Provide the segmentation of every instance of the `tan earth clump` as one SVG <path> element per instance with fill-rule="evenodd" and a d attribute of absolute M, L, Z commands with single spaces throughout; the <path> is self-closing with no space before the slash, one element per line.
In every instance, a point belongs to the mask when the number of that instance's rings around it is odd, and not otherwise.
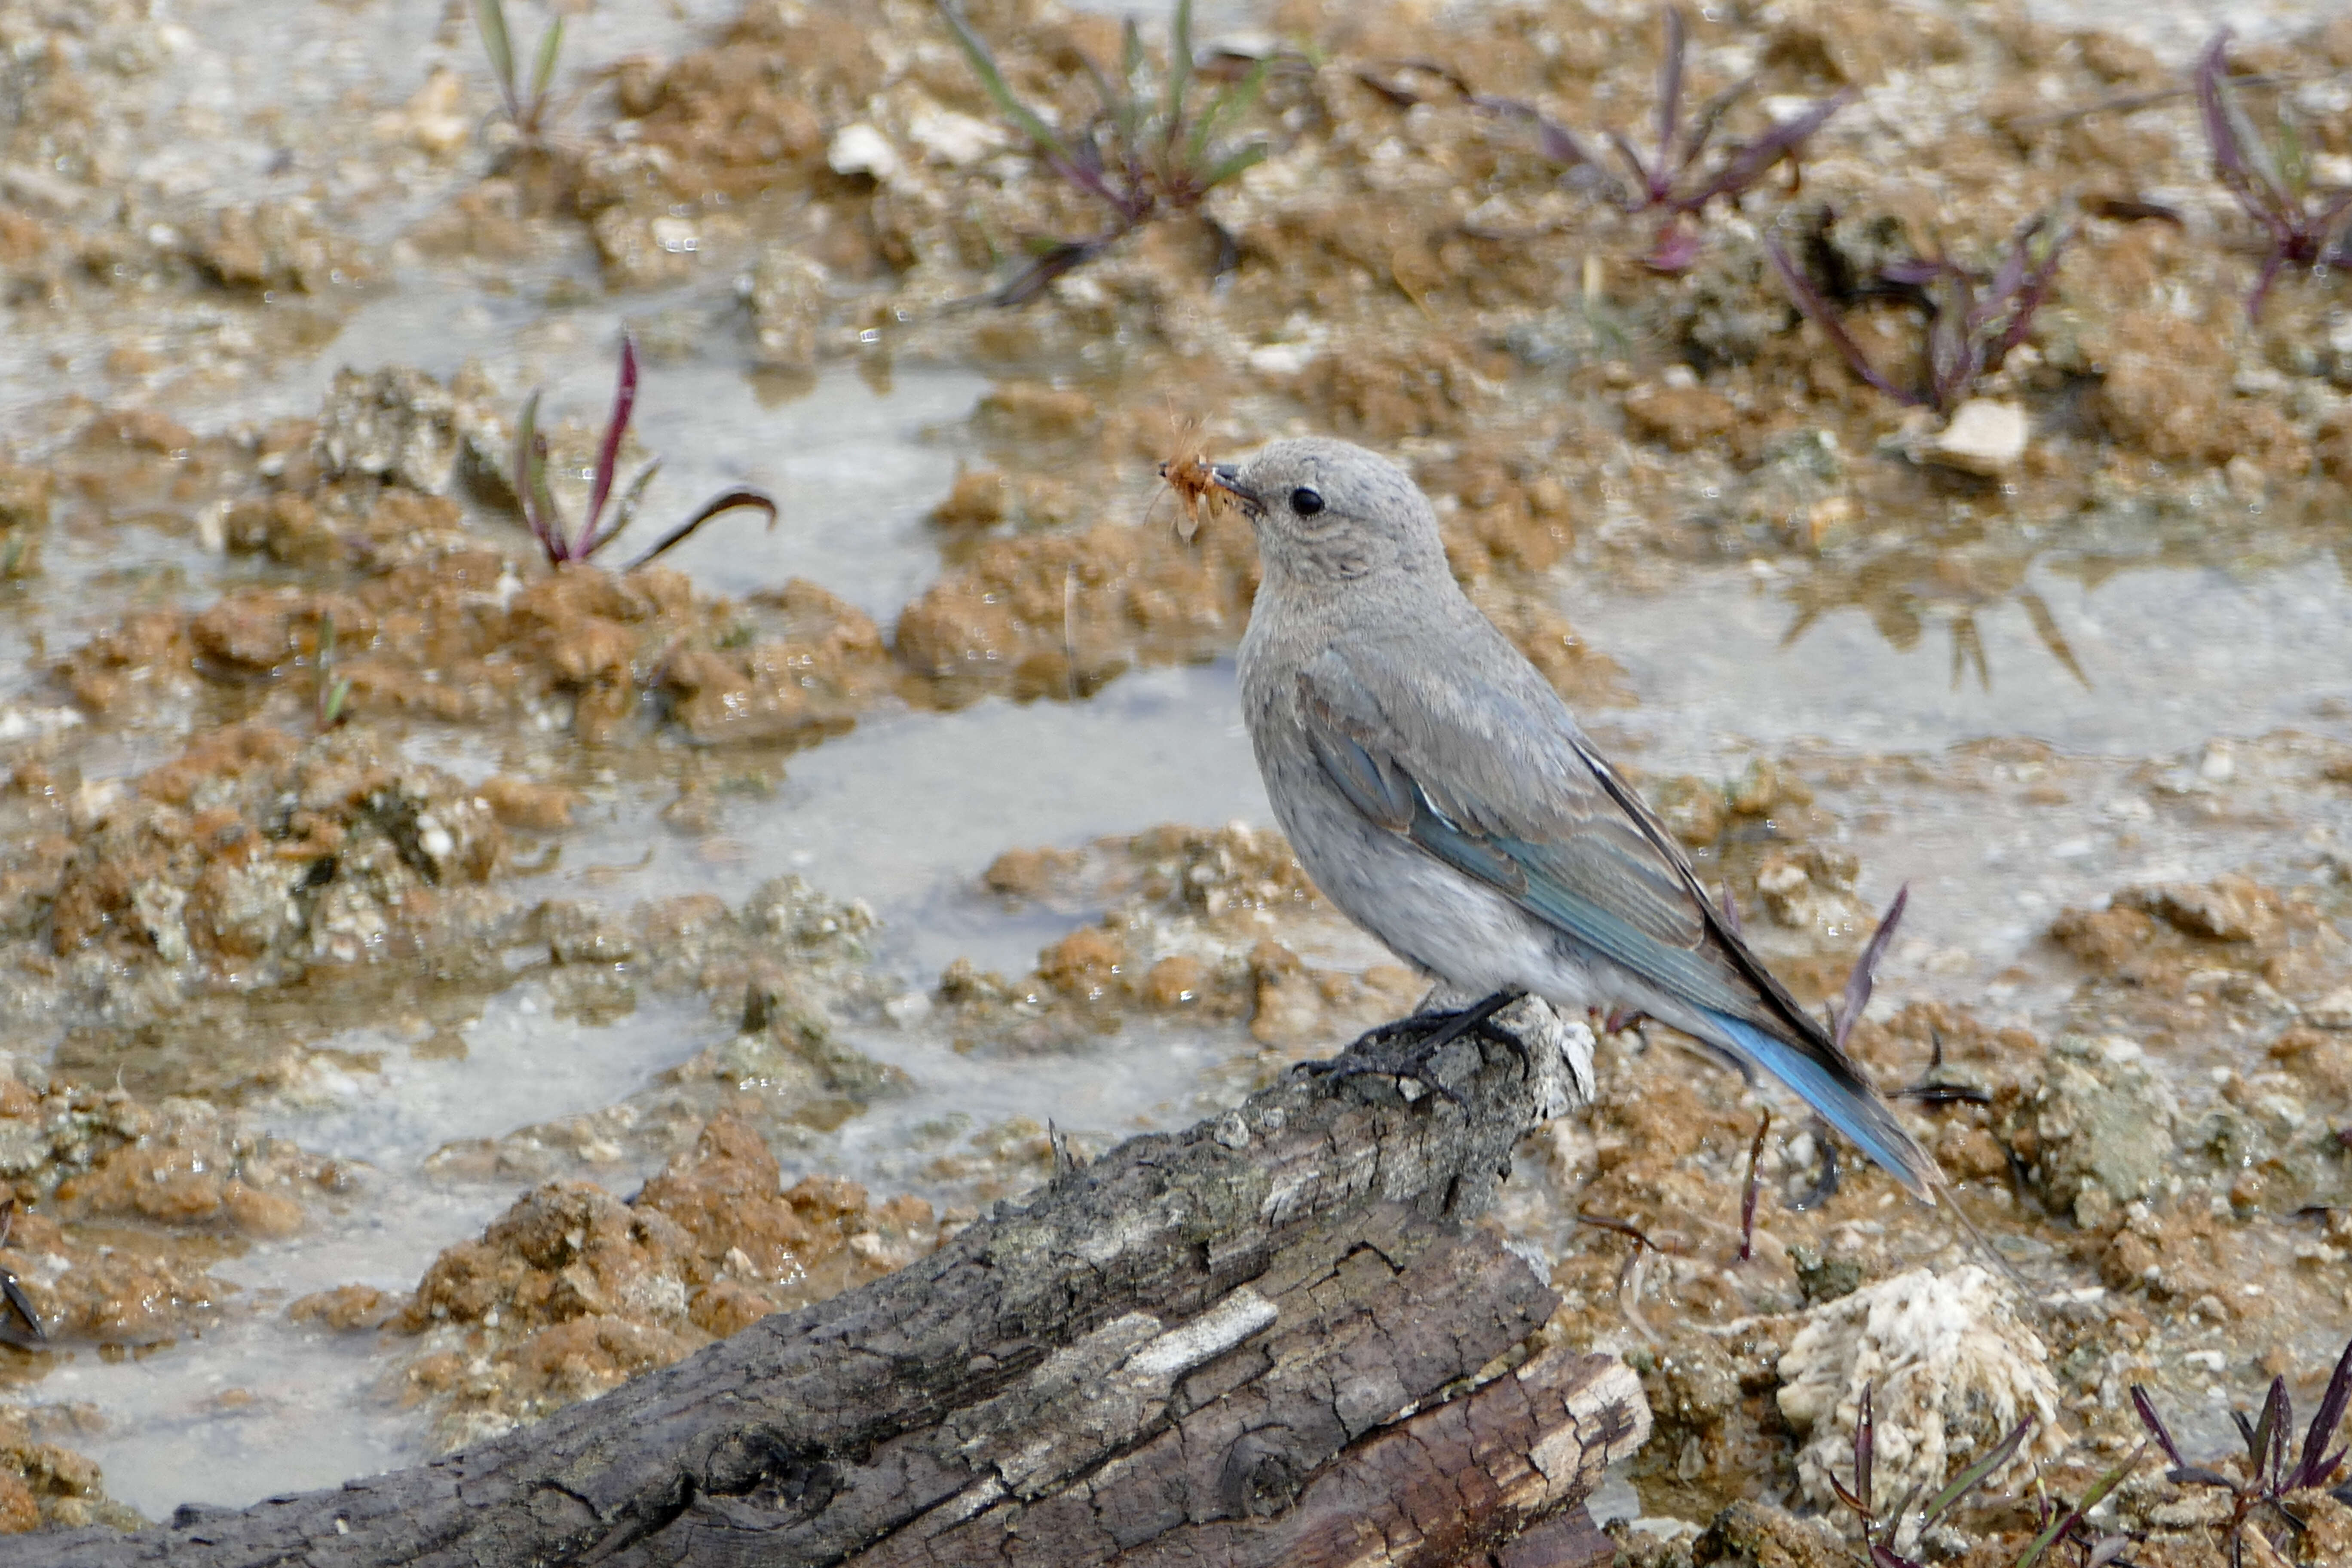
<path fill-rule="evenodd" d="M 0 1534 L 15 1534 L 47 1529 L 77 1529 L 99 1524 L 118 1530 L 141 1529 L 147 1521 L 133 1510 L 106 1496 L 100 1467 L 85 1456 L 53 1439 L 75 1436 L 75 1407 L 26 1408 L 0 1406 Z"/>
<path fill-rule="evenodd" d="M 1023 698 L 1087 695 L 1131 665 L 1202 661 L 1238 641 L 1256 581 L 1256 560 L 1247 524 L 1238 517 L 1212 515 L 1188 547 L 1165 529 L 1105 522 L 1077 532 L 1037 532 L 986 541 L 962 568 L 943 578 L 903 610 L 894 637 L 899 659 L 919 674 L 931 678 L 940 700 L 958 705 L 997 691 Z"/>
<path fill-rule="evenodd" d="M 67 1344 L 148 1345 L 207 1323 L 230 1291 L 205 1272 L 214 1262 L 246 1241 L 283 1239 L 305 1226 L 316 1205 L 349 1185 L 346 1169 L 253 1127 L 241 1117 L 197 1100 L 170 1100 L 150 1107 L 118 1088 L 102 1091 L 58 1080 L 39 1089 L 14 1076 L 0 1079 L 0 1177 L 16 1204 L 0 1264 L 16 1274 L 50 1339 Z M 11 1322 L 10 1342 L 24 1342 Z"/>
<path fill-rule="evenodd" d="M 162 705 L 204 701 L 231 716 L 315 724 L 331 689 L 342 685 L 341 722 L 403 717 L 487 726 L 530 721 L 599 744 L 667 723 L 704 743 L 793 743 L 835 734 L 896 686 L 897 673 L 874 622 L 824 589 L 797 577 L 739 602 L 702 598 L 685 576 L 655 566 L 623 574 L 588 564 L 549 569 L 517 553 L 520 534 L 498 547 L 485 542 L 447 492 L 467 492 L 510 505 L 509 433 L 479 368 L 467 366 L 446 385 L 407 366 L 340 374 L 316 421 L 288 421 L 226 452 L 128 414 L 94 419 L 80 437 L 93 462 L 163 468 L 139 485 L 169 484 L 184 505 L 213 495 L 224 549 L 263 552 L 305 574 L 300 584 L 235 588 L 203 608 L 141 610 L 58 659 L 51 673 L 82 710 L 102 721 L 152 719 Z M 593 437 L 568 426 L 558 438 L 585 451 Z"/>
<path fill-rule="evenodd" d="M 793 14 L 749 6 L 719 42 L 666 64 L 639 56 L 621 62 L 614 80 L 619 106 L 632 126 L 630 136 L 593 145 L 577 163 L 573 206 L 590 221 L 609 281 L 621 286 L 661 284 L 692 273 L 700 253 L 742 243 L 761 210 L 783 198 L 806 198 L 812 184 L 831 183 L 825 161 L 829 125 L 843 121 L 881 85 L 882 67 L 868 30 L 844 17 Z M 819 250 L 828 265 L 862 277 L 876 267 L 872 226 L 852 219 Z"/>
<path fill-rule="evenodd" d="M 2066 909 L 2050 925 L 2051 939 L 2087 971 L 2095 985 L 2133 1026 L 2143 1043 L 2158 1047 L 2210 1021 L 2195 1016 L 2218 1005 L 2273 1016 L 2292 1010 L 2291 1005 L 2317 1005 L 2352 975 L 2352 946 L 2313 887 L 2281 889 L 2233 873 L 2205 883 L 2169 883 L 2121 889 L 2103 910 Z"/>
<path fill-rule="evenodd" d="M 1108 903 L 1112 912 L 1041 950 L 1034 970 L 1014 980 L 959 960 L 943 973 L 932 996 L 958 1049 L 1041 1051 L 1087 1048 L 1134 1023 L 1191 1027 L 1244 1024 L 1256 1044 L 1286 1055 L 1324 1054 L 1370 1026 L 1411 1012 L 1428 983 L 1412 971 L 1384 957 L 1319 899 L 1280 834 L 1236 824 L 1214 830 L 1167 826 L 1128 837 L 1102 840 L 1081 850 L 1008 850 L 983 873 L 982 884 L 1008 899 L 1055 907 Z M 1350 962 L 1331 963 L 1335 944 L 1350 952 Z"/>
<path fill-rule="evenodd" d="M 783 1190 L 774 1156 L 747 1125 L 724 1114 L 711 1120 L 698 1143 L 625 1203 L 588 1182 L 554 1182 L 526 1195 L 477 1240 L 448 1248 L 428 1269 L 392 1329 L 424 1341 L 403 1373 L 405 1398 L 435 1406 L 436 1435 L 445 1447 L 476 1442 L 679 1358 L 768 1314 L 820 1300 L 902 1266 L 937 1245 L 938 1226 L 928 1204 L 909 1197 L 874 1206 L 856 1184 L 812 1175 Z"/>
<path fill-rule="evenodd" d="M 446 773 L 388 759 L 363 731 L 343 731 L 305 739 L 260 724 L 215 729 L 131 784 L 67 788 L 37 763 L 16 770 L 7 802 L 29 830 L 11 859 L 13 934 L 39 934 L 62 960 L 100 952 L 116 963 L 154 963 L 210 976 L 279 981 L 312 963 L 352 964 L 427 945 L 448 931 L 450 906 L 474 903 L 507 853 L 506 835 L 488 808 Z"/>
<path fill-rule="evenodd" d="M 566 567 L 524 582 L 509 558 L 482 549 L 461 549 L 363 576 L 342 593 L 294 588 L 239 589 L 195 615 L 152 611 L 76 650 L 58 666 L 57 675 L 83 707 L 105 716 L 137 692 L 215 689 L 251 708 L 288 714 L 316 707 L 322 680 L 349 680 L 348 718 L 408 714 L 446 722 L 488 724 L 543 717 L 594 743 L 668 717 L 695 740 L 712 743 L 794 742 L 837 732 L 893 686 L 892 669 L 877 630 L 868 617 L 820 587 L 798 579 L 740 605 L 698 599 L 686 577 L 656 567 L 618 577 L 594 566 Z M 331 669 L 319 669 L 331 625 Z"/>
<path fill-rule="evenodd" d="M 39 547 L 51 518 L 56 479 L 47 469 L 0 460 L 0 579 L 34 575 L 38 570 Z"/>
<path fill-rule="evenodd" d="M 338 1162 L 320 1158 L 280 1139 L 243 1128 L 232 1118 L 200 1101 L 166 1100 L 132 1142 L 98 1159 L 86 1173 L 68 1175 L 55 1188 L 56 1213 L 75 1219 L 137 1218 L 184 1230 L 197 1227 L 261 1240 L 282 1239 L 301 1230 L 308 1217 L 306 1202 L 349 1186 L 348 1173 Z"/>

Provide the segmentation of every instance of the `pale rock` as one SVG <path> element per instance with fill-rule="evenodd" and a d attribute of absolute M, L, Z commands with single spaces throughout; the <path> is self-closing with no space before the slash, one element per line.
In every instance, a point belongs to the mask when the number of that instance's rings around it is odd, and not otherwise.
<path fill-rule="evenodd" d="M 831 300 L 828 274 L 820 264 L 789 247 L 776 247 L 762 254 L 751 275 L 749 299 L 760 363 L 763 367 L 813 373 L 819 359 L 819 336 Z"/>
<path fill-rule="evenodd" d="M 901 165 L 898 152 L 881 132 L 867 123 L 856 122 L 842 128 L 835 136 L 827 151 L 828 166 L 837 174 L 866 174 L 880 183 L 888 184 L 899 172 Z"/>
<path fill-rule="evenodd" d="M 2232 498 L 2241 504 L 2252 508 L 2258 507 L 2267 499 L 2268 480 L 2260 464 L 2248 455 L 2239 454 L 2231 458 L 2223 466 L 2222 471 L 2224 482 Z"/>
<path fill-rule="evenodd" d="M 2315 1026 L 2334 1030 L 2352 1030 L 2352 985 L 2341 987 L 2306 1006 L 2303 1011 L 2305 1020 Z"/>
<path fill-rule="evenodd" d="M 956 168 L 967 168 L 978 163 L 1012 144 L 1008 134 L 992 123 L 947 109 L 932 108 L 919 111 L 909 118 L 908 135 L 932 162 Z"/>
<path fill-rule="evenodd" d="M 405 139 L 419 149 L 436 156 L 445 155 L 461 147 L 471 134 L 475 119 L 464 111 L 461 78 L 446 65 L 435 67 L 419 90 L 407 101 L 403 111 Z"/>
<path fill-rule="evenodd" d="M 403 141 L 434 157 L 445 156 L 461 147 L 472 135 L 476 119 L 463 111 L 463 82 L 456 71 L 445 65 L 433 68 L 423 85 L 400 109 L 378 115 L 373 123 L 377 134 L 387 141 Z"/>
<path fill-rule="evenodd" d="M 16 1177 L 32 1173 L 52 1156 L 53 1149 L 46 1123 L 37 1118 L 0 1118 L 0 1175 Z"/>
<path fill-rule="evenodd" d="M 1927 441 L 1924 454 L 1931 461 L 1985 477 L 1995 477 L 2013 468 L 2023 458 L 2031 431 L 2025 410 L 2016 405 L 1992 399 L 1973 399 L 1960 405 L 1944 429 Z"/>
<path fill-rule="evenodd" d="M 1309 344 L 1285 342 L 1265 344 L 1251 349 L 1245 357 L 1253 371 L 1270 377 L 1285 377 L 1298 374 L 1313 359 L 1317 353 Z"/>
<path fill-rule="evenodd" d="M 0 709 L 0 742 L 10 742 L 32 737 L 51 735 L 79 725 L 84 721 L 81 714 L 74 709 L 11 706 Z"/>

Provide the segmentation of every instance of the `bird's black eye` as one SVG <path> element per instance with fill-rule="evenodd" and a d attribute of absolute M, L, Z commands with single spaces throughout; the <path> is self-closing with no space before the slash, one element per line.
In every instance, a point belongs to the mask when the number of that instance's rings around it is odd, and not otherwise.
<path fill-rule="evenodd" d="M 1292 509 L 1300 516 L 1312 516 L 1319 513 L 1326 508 L 1325 499 L 1315 489 L 1301 486 L 1294 489 L 1289 497 Z"/>

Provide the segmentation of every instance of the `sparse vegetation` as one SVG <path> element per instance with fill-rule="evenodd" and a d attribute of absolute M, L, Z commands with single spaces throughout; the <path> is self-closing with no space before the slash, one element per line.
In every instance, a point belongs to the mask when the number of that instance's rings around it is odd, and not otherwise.
<path fill-rule="evenodd" d="M 2035 314 L 2050 300 L 2062 256 L 2074 231 L 2044 214 L 2029 220 L 2016 230 L 1990 272 L 1978 270 L 1941 254 L 1897 261 L 1868 279 L 1853 279 L 1818 226 L 1808 237 L 1806 259 L 1830 277 L 1824 287 L 1775 238 L 1767 240 L 1768 254 L 1799 310 L 1823 331 L 1858 378 L 1896 401 L 1948 414 L 2000 368 L 2028 335 Z M 1924 313 L 1924 384 L 1905 386 L 1874 365 L 1845 324 L 1842 306 L 1867 297 L 1893 297 L 1916 305 Z"/>
<path fill-rule="evenodd" d="M 1921 1568 L 1918 1561 L 1897 1551 L 1895 1543 L 1911 1510 L 1912 1498 L 1898 1499 L 1888 1511 L 1881 1513 L 1873 1481 L 1876 1440 L 1874 1409 L 1874 1384 L 1865 1384 L 1857 1413 L 1853 1441 L 1853 1486 L 1850 1489 L 1832 1475 L 1829 1482 L 1841 1503 L 1860 1521 L 1865 1551 L 1873 1568 Z M 2137 1450 L 2103 1475 L 2079 1502 L 2072 1505 L 2047 1499 L 2037 1499 L 2041 1527 L 2014 1563 L 2014 1568 L 2036 1568 L 2055 1546 L 2074 1545 L 2079 1568 L 2106 1568 L 2130 1543 L 2128 1537 L 2092 1530 L 2085 1519 L 2137 1467 L 2141 1452 Z M 1960 1503 L 2011 1461 L 2035 1423 L 2029 1414 L 2001 1439 L 1946 1483 L 1918 1511 L 1915 1537 L 1945 1523 Z"/>
<path fill-rule="evenodd" d="M 1591 188 L 1630 212 L 1657 212 L 1662 217 L 1644 264 L 1660 272 L 1680 272 L 1690 267 L 1699 255 L 1699 225 L 1709 205 L 1719 198 L 1735 203 L 1784 161 L 1793 165 L 1804 142 L 1854 98 L 1851 89 L 1814 102 L 1788 120 L 1777 120 L 1751 142 L 1717 146 L 1714 139 L 1727 113 L 1755 88 L 1754 77 L 1743 78 L 1706 100 L 1685 121 L 1684 113 L 1686 25 L 1678 6 L 1664 7 L 1664 39 L 1656 87 L 1654 154 L 1644 158 L 1626 134 L 1612 128 L 1605 136 L 1630 176 L 1622 179 L 1567 128 L 1525 102 L 1499 98 L 1475 98 L 1481 108 L 1533 125 L 1542 156 L 1564 167 L 1569 178 Z"/>
<path fill-rule="evenodd" d="M 1168 63 L 1156 98 L 1145 82 L 1146 52 L 1132 16 L 1122 31 L 1122 57 L 1116 79 L 1086 59 L 1100 107 L 1095 117 L 1066 136 L 1014 93 L 987 46 L 950 0 L 937 0 L 938 7 L 982 84 L 1005 117 L 1027 138 L 1036 157 L 1057 176 L 1109 208 L 1110 225 L 1091 237 L 1046 241 L 1028 266 L 987 298 L 996 305 L 1016 305 L 1034 298 L 1055 279 L 1088 261 L 1134 230 L 1165 214 L 1194 211 L 1212 190 L 1264 159 L 1268 150 L 1263 141 L 1226 146 L 1219 138 L 1258 98 L 1266 75 L 1266 62 L 1258 62 L 1238 79 L 1222 82 L 1196 105 L 1191 0 L 1180 0 L 1172 13 Z"/>
<path fill-rule="evenodd" d="M 588 561 L 626 530 L 660 465 L 658 458 L 640 468 L 615 499 L 614 488 L 622 447 L 633 416 L 639 374 L 634 339 L 624 335 L 614 404 L 601 436 L 586 513 L 576 531 L 566 521 L 551 490 L 548 479 L 549 442 L 536 423 L 541 393 L 535 388 L 524 404 L 515 436 L 513 486 L 525 521 L 552 565 Z M 709 519 L 733 509 L 764 510 L 772 527 L 779 513 L 774 500 L 758 489 L 736 487 L 715 496 L 628 564 L 627 571 L 645 565 L 684 541 Z"/>
<path fill-rule="evenodd" d="M 520 81 L 514 47 L 503 0 L 477 0 L 476 24 L 502 97 L 504 112 L 520 142 L 527 147 L 541 144 L 551 121 L 554 108 L 553 79 L 562 51 L 564 25 L 562 14 L 551 15 L 533 54 L 528 84 Z"/>
<path fill-rule="evenodd" d="M 316 657 L 317 697 L 317 728 L 322 732 L 339 726 L 348 715 L 348 706 L 352 686 L 351 679 L 337 669 L 337 636 L 334 619 L 330 613 L 320 617 Z"/>
<path fill-rule="evenodd" d="M 192 1384 L 199 1442 L 299 1445 L 335 1399 L 291 1402 L 217 1356 L 343 1327 L 341 1403 L 396 1442 L 547 1409 L 779 1305 L 793 1280 L 748 1243 L 673 1249 L 645 1311 L 370 1338 L 418 1279 L 367 1250 L 371 1280 L 289 1316 L 267 1288 L 224 1298 L 205 1271 L 236 1237 L 291 1222 L 273 1200 L 235 1219 L 226 1120 L 197 1142 L 142 1131 L 141 1107 L 216 1102 L 226 1118 L 359 1092 L 443 1148 L 357 1184 L 246 1271 L 324 1282 L 412 1177 L 486 1190 L 646 1172 L 693 1138 L 711 1095 L 743 1108 L 798 1173 L 906 1173 L 961 1208 L 1068 1167 L 1050 1110 L 1085 1140 L 1223 1107 L 1301 1057 L 1412 1007 L 1419 983 L 1312 892 L 1277 835 L 1180 825 L 1084 846 L 1038 779 L 1204 796 L 1163 767 L 1247 766 L 1215 708 L 1261 568 L 1247 521 L 1217 507 L 1210 468 L 1287 432 L 1331 431 L 1395 457 L 1435 507 L 1448 570 L 1609 746 L 1622 745 L 1734 930 L 1760 952 L 1949 1178 L 1933 1207 L 1737 1074 L 1692 1071 L 1670 1033 L 1603 1033 L 1576 1068 L 1589 1101 L 1518 1152 L 1496 1221 L 1554 1296 L 1545 1342 L 1623 1349 L 1654 1402 L 1629 1562 L 1765 1561 L 1735 1542 L 1751 1511 L 1787 1537 L 1790 1562 L 1874 1556 L 1837 1501 L 1865 1368 L 1800 1425 L 1778 1400 L 1792 1338 L 1819 1310 L 1901 1273 L 1968 1262 L 1972 1218 L 2046 1299 L 2032 1322 L 2052 1400 L 1918 1426 L 1879 1363 L 1871 1544 L 1968 1568 L 2351 1558 L 2352 1513 L 2324 1492 L 2238 1484 L 2245 1449 L 2206 1373 L 2236 1366 L 2250 1426 L 2272 1379 L 2242 1369 L 2302 1354 L 2296 1418 L 2309 1423 L 2352 1258 L 2352 746 L 2330 717 L 2352 489 L 2352 21 L 2311 14 L 2154 44 L 2000 5 L 1286 7 L 1283 37 L 1221 43 L 1207 12 L 963 0 L 981 58 L 915 11 L 761 4 L 582 12 L 580 0 L 464 0 L 417 55 L 370 56 L 384 36 L 349 7 L 303 7 L 255 63 L 262 118 L 226 163 L 194 156 L 215 50 L 180 48 L 151 7 L 35 7 L 1 214 L 23 363 L 16 447 L 0 467 L 0 577 L 49 558 L 39 591 L 0 594 L 19 677 L 2 712 L 0 947 L 16 1024 L 0 1095 L 21 1205 L 0 1258 L 0 1336 L 36 1414 L 0 1412 L 0 1524 L 65 1523 L 80 1499 L 11 1513 L 24 1423 L 139 1419 L 103 1388 L 85 1418 L 43 1377 L 121 1349 Z M 650 1029 L 645 1094 L 508 1132 L 442 1115 L 454 1081 L 510 1097 L 520 1046 L 622 1066 Z M 783 859 L 915 923 L 814 975 L 803 958 L 839 905 L 730 899 Z M 623 576 L 623 565 L 738 478 L 786 497 L 824 549 L 728 531 Z M 2138 1471 L 2087 1515 L 2074 1503 L 2147 1435 L 2123 1391 L 2137 1375 L 2215 1475 L 2184 1489 Z M 1906 876 L 1937 879 L 1933 918 L 1906 917 L 1874 1000 L 1848 970 Z M 842 1053 L 870 1043 L 956 1105 L 862 1110 L 877 1078 Z M 879 881 L 826 841 L 918 806 Z M 1912 1539 L 1934 1501 L 2029 1409 L 2038 1415 L 2007 1462 Z M 967 1115 L 1046 1071 L 1088 1092 L 1003 1122 Z M 1937 407 L 2000 415 L 2017 439 L 1972 468 Z M 900 1256 L 840 1205 L 844 1270 Z M 1775 273 L 1767 236 L 1820 297 L 1816 312 Z"/>
<path fill-rule="evenodd" d="M 2299 1535 L 2307 1526 L 2287 1500 L 2294 1493 L 2332 1489 L 2338 1501 L 2352 1503 L 2352 1482 L 2335 1485 L 2345 1468 L 2346 1448 L 2330 1448 L 2352 1396 L 2352 1343 L 2347 1343 L 2292 1466 L 2288 1459 L 2289 1429 L 2293 1422 L 2292 1404 L 2283 1375 L 2273 1378 L 2258 1418 L 2252 1421 L 2233 1408 L 2231 1414 L 2248 1451 L 2242 1477 L 2188 1462 L 2145 1388 L 2136 1383 L 2129 1391 L 2139 1419 L 2173 1464 L 2166 1478 L 2178 1485 L 2217 1489 L 2231 1493 L 2233 1506 L 2222 1537 L 2233 1568 L 2243 1568 L 2248 1533 L 2262 1535 L 2263 1561 L 2273 1561 L 2283 1543 L 2261 1532 L 2260 1522 L 2264 1516 Z"/>
<path fill-rule="evenodd" d="M 2267 248 L 2256 283 L 2245 303 L 2250 320 L 2259 315 L 2265 298 L 2282 272 L 2290 266 L 2313 270 L 2352 264 L 2352 245 L 2346 237 L 2352 226 L 2352 186 L 2322 184 L 2315 179 L 2305 132 L 2299 125 L 2290 97 L 2283 92 L 2277 100 L 2277 134 L 2265 138 L 2243 106 L 2229 79 L 2226 53 L 2229 33 L 2226 28 L 2215 36 L 2200 56 L 2195 72 L 2195 90 L 2214 172 L 2264 235 Z"/>

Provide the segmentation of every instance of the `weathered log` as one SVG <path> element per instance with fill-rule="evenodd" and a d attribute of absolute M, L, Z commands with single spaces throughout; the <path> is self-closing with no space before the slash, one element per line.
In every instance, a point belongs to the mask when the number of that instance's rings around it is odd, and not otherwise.
<path fill-rule="evenodd" d="M 1490 1563 L 1505 1568 L 1608 1561 L 1581 1506 L 1601 1467 L 1638 1447 L 1650 1423 L 1637 1382 L 1622 1363 L 1537 1342 L 1556 1300 L 1526 1262 L 1470 1220 L 1488 1205 L 1523 1131 L 1581 1097 L 1559 1026 L 1525 1005 L 1503 1016 L 1528 1049 L 1465 1040 L 1440 1057 L 1438 1077 L 1461 1097 L 1407 1096 L 1383 1078 L 1282 1084 L 1182 1134 L 1140 1136 L 969 1228 L 936 1254 L 865 1289 L 755 1325 L 698 1355 L 493 1442 L 418 1467 L 235 1510 L 184 1507 L 169 1526 L 127 1536 L 96 1531 L 19 1539 L 0 1549 L 0 1564 L 373 1564 L 1032 1563 Z"/>

